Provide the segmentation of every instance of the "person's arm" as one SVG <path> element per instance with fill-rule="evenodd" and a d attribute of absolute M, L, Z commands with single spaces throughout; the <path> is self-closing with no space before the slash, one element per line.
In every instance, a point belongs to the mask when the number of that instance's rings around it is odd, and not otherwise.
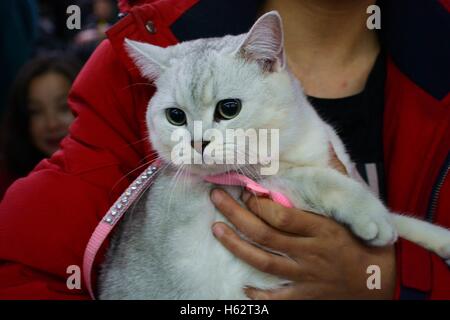
<path fill-rule="evenodd" d="M 395 281 L 395 251 L 393 246 L 383 248 L 369 247 L 356 238 L 343 226 L 328 218 L 296 209 L 285 208 L 265 198 L 249 197 L 245 202 L 248 209 L 243 208 L 233 199 L 223 191 L 215 190 L 212 194 L 212 199 L 215 205 L 234 226 L 255 242 L 265 247 L 287 254 L 290 258 L 267 252 L 241 239 L 233 229 L 223 223 L 216 223 L 213 227 L 213 232 L 220 242 L 236 256 L 261 271 L 273 274 L 292 281 L 292 285 L 274 291 L 260 290 L 256 288 L 247 288 L 246 293 L 251 299 L 390 299 L 394 297 Z M 381 289 L 370 290 L 367 285 L 368 279 L 373 271 L 369 267 L 375 265 L 381 269 Z"/>
<path fill-rule="evenodd" d="M 87 242 L 98 222 L 114 200 L 126 186 L 132 177 L 125 175 L 137 167 L 144 154 L 143 143 L 135 143 L 141 139 L 139 116 L 136 105 L 142 102 L 144 108 L 151 92 L 145 85 L 146 93 L 138 95 L 141 99 L 136 98 L 136 90 L 143 90 L 138 87 L 130 88 L 131 80 L 126 68 L 116 57 L 109 41 L 104 41 L 95 52 L 81 72 L 73 86 L 69 98 L 70 106 L 77 116 L 70 130 L 70 135 L 64 139 L 61 149 L 51 159 L 42 161 L 30 175 L 15 182 L 9 189 L 0 205 L 0 298 L 87 298 L 85 290 L 70 290 L 66 285 L 68 265 L 82 266 L 83 253 Z"/>
<path fill-rule="evenodd" d="M 268 199 L 252 197 L 245 199 L 246 208 L 241 207 L 234 199 L 224 192 L 212 194 L 212 200 L 225 217 L 240 231 L 253 241 L 273 250 L 287 254 L 291 259 L 267 252 L 240 238 L 235 231 L 224 223 L 216 223 L 213 227 L 213 232 L 220 242 L 236 256 L 259 270 L 294 281 L 292 286 L 275 291 L 266 291 L 255 288 L 247 289 L 247 295 L 254 299 L 434 299 L 450 299 L 450 269 L 443 259 L 421 247 L 403 239 L 399 239 L 395 246 L 382 248 L 368 247 L 350 233 L 347 228 L 328 218 L 296 209 L 284 208 Z M 368 290 L 367 281 L 373 270 L 367 268 L 372 265 L 378 266 L 380 270 L 381 289 Z M 440 206 L 448 208 L 450 197 L 444 198 Z M 442 191 L 444 196 L 449 193 L 450 189 L 444 185 Z"/>

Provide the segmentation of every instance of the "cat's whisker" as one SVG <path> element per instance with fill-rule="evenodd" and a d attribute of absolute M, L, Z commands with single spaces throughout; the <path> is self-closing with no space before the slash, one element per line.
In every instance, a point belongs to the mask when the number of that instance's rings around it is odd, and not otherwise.
<path fill-rule="evenodd" d="M 115 183 L 111 189 L 111 192 L 113 192 L 116 187 L 125 179 L 131 175 L 135 172 L 147 166 L 154 161 L 150 160 L 140 165 L 134 169 L 130 171 L 123 176 Z"/>
<path fill-rule="evenodd" d="M 141 162 L 147 159 L 147 158 L 154 157 L 155 154 L 157 154 L 155 151 L 154 153 L 150 153 L 145 156 L 141 159 Z M 161 160 L 159 159 L 163 159 L 162 158 L 158 156 L 159 157 L 155 157 L 154 160 L 155 162 L 157 159 Z"/>
<path fill-rule="evenodd" d="M 134 142 L 132 142 L 126 145 L 127 146 L 132 146 L 145 141 L 147 140 L 150 141 L 148 136 L 146 137 L 145 137 Z M 154 152 L 156 152 L 155 150 Z"/>
<path fill-rule="evenodd" d="M 152 179 L 152 180 L 145 188 L 134 202 L 134 204 L 127 210 L 130 210 L 129 215 L 131 216 L 134 214 L 136 206 L 138 205 L 141 199 L 151 186 L 155 183 L 156 179 Z M 165 171 L 170 165 L 171 164 L 167 163 L 160 167 L 154 172 L 154 176 L 156 176 L 156 174 L 163 174 Z"/>
<path fill-rule="evenodd" d="M 258 153 L 254 153 L 252 149 L 249 149 L 247 152 L 247 149 L 243 150 L 239 150 L 241 149 L 237 148 L 237 145 L 233 143 L 224 143 L 223 145 L 223 149 L 228 149 L 234 153 L 239 153 L 237 154 L 246 156 L 245 160 L 254 158 L 258 159 Z"/>
<path fill-rule="evenodd" d="M 178 181 L 180 173 L 181 172 L 182 172 L 184 165 L 182 165 L 178 167 L 175 174 L 172 178 L 170 182 L 171 188 L 169 195 L 168 210 L 170 211 L 172 200 L 175 193 L 174 191 L 177 186 Z"/>
<path fill-rule="evenodd" d="M 247 174 L 246 175 L 254 180 L 260 180 L 261 176 L 256 171 L 255 169 L 255 172 L 252 172 L 251 169 L 255 166 L 251 164 L 247 164 L 249 165 L 241 166 L 241 168 L 245 169 Z M 241 154 L 245 154 L 242 151 L 238 150 L 237 151 L 238 153 L 241 152 Z"/>
<path fill-rule="evenodd" d="M 227 180 L 228 178 L 227 184 L 230 184 L 230 176 L 227 175 Z M 229 167 L 227 163 L 226 165 L 226 171 L 228 172 L 229 171 Z"/>
<path fill-rule="evenodd" d="M 180 172 L 177 179 L 175 183 L 175 187 L 177 187 L 181 188 L 181 194 L 185 193 L 184 192 L 183 183 L 184 174 L 186 170 L 185 169 L 185 165 L 181 165 L 180 168 Z"/>
<path fill-rule="evenodd" d="M 154 173 L 154 176 L 159 175 L 165 174 L 163 173 L 170 167 L 170 163 L 164 163 L 164 165 L 158 168 L 157 169 Z M 152 179 L 152 180 L 148 185 L 145 190 L 146 190 L 152 186 L 155 183 L 156 179 Z M 142 196 L 144 192 L 142 192 L 139 198 L 142 197 Z M 138 202 L 137 200 L 136 203 Z"/>
<path fill-rule="evenodd" d="M 183 167 L 182 176 L 182 189 L 183 201 L 186 202 L 187 200 L 187 196 L 186 198 L 187 192 L 186 193 L 187 178 L 189 173 L 187 172 L 189 171 L 184 168 Z"/>

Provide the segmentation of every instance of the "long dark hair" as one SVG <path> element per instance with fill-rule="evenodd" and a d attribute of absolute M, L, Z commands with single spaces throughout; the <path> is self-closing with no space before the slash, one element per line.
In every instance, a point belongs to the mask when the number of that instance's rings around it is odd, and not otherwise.
<path fill-rule="evenodd" d="M 6 172 L 8 176 L 16 178 L 27 175 L 39 161 L 46 157 L 45 155 L 33 145 L 30 133 L 30 115 L 28 107 L 30 82 L 35 78 L 50 72 L 55 72 L 64 76 L 72 83 L 77 75 L 80 66 L 77 60 L 73 58 L 59 55 L 50 55 L 52 56 L 39 57 L 32 60 L 22 67 L 17 76 L 12 86 L 7 107 L 5 111 L 3 122 L 1 127 L 0 150 L 0 169 Z"/>

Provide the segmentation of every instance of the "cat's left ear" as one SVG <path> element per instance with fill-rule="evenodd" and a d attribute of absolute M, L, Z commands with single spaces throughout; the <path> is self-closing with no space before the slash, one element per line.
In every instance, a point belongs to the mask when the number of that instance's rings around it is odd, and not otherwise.
<path fill-rule="evenodd" d="M 279 71 L 284 69 L 286 65 L 284 47 L 284 40 L 282 22 L 281 18 L 277 11 L 272 11 L 263 15 L 255 22 L 236 52 L 239 56 L 247 60 L 255 61 L 261 66 L 264 71 L 274 72 Z"/>
<path fill-rule="evenodd" d="M 125 45 L 128 52 L 130 56 L 133 60 L 139 69 L 142 75 L 150 80 L 154 80 L 159 77 L 162 72 L 166 69 L 167 53 L 164 48 L 157 46 L 145 43 L 125 39 Z"/>

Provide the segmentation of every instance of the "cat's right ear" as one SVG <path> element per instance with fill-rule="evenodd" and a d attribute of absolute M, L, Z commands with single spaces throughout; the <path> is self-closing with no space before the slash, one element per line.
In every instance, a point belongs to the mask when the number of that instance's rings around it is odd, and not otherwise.
<path fill-rule="evenodd" d="M 155 80 L 163 72 L 166 67 L 165 65 L 167 53 L 164 48 L 157 46 L 140 42 L 125 39 L 125 46 L 128 53 L 135 63 L 143 76 L 151 80 Z"/>
<path fill-rule="evenodd" d="M 254 24 L 239 47 L 236 53 L 241 57 L 247 60 L 257 62 L 263 70 L 271 72 L 283 70 L 286 67 L 284 47 L 284 40 L 282 22 L 281 18 L 277 11 L 271 11 L 260 17 Z"/>

